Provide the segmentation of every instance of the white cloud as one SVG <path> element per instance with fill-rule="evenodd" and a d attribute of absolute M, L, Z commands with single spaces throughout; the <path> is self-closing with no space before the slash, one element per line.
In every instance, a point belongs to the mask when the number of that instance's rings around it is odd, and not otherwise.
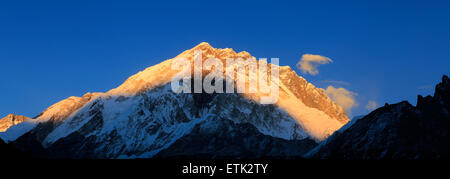
<path fill-rule="evenodd" d="M 352 108 L 358 106 L 357 101 L 356 103 L 355 96 L 358 94 L 354 92 L 352 92 L 344 88 L 336 88 L 332 86 L 328 86 L 325 92 L 335 103 L 341 106 L 346 110 L 347 114 L 350 114 Z"/>
<path fill-rule="evenodd" d="M 318 55 L 306 54 L 304 54 L 301 59 L 297 64 L 296 66 L 300 69 L 303 74 L 307 74 L 308 73 L 312 75 L 315 75 L 319 73 L 318 69 L 317 69 L 319 65 L 326 64 L 333 62 L 330 58 Z"/>
<path fill-rule="evenodd" d="M 378 105 L 377 105 L 376 101 L 371 100 L 367 102 L 369 103 L 366 105 L 366 109 L 370 111 L 371 111 L 377 108 Z"/>

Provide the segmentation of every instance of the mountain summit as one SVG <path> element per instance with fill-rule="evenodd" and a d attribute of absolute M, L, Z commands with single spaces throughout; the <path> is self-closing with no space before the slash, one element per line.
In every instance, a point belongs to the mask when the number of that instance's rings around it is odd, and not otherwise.
<path fill-rule="evenodd" d="M 138 158 L 167 157 L 179 155 L 201 155 L 221 157 L 299 156 L 316 145 L 349 121 L 343 108 L 331 101 L 322 88 L 317 88 L 298 75 L 289 67 L 279 67 L 279 99 L 275 104 L 263 105 L 256 102 L 260 94 L 240 93 L 217 93 L 211 94 L 199 93 L 174 93 L 171 89 L 170 82 L 179 71 L 170 69 L 172 61 L 177 58 L 185 58 L 192 61 L 196 51 L 202 51 L 202 62 L 211 57 L 223 60 L 233 58 L 256 59 L 246 52 L 237 53 L 230 48 L 222 49 L 215 48 L 204 42 L 174 58 L 148 68 L 128 78 L 122 85 L 105 93 L 88 93 L 81 97 L 70 97 L 53 105 L 32 120 L 27 120 L 0 134 L 0 138 L 20 148 L 28 149 L 32 148 L 55 157 L 68 158 Z"/>

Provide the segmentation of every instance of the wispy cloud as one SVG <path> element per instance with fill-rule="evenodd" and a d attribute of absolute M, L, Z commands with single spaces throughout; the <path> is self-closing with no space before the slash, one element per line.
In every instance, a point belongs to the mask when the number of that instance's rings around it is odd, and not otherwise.
<path fill-rule="evenodd" d="M 369 101 L 368 102 L 366 106 L 366 109 L 370 111 L 371 111 L 377 108 L 378 104 L 377 105 L 376 101 L 371 100 Z"/>
<path fill-rule="evenodd" d="M 350 91 L 344 88 L 336 88 L 333 86 L 328 86 L 325 92 L 331 99 L 339 105 L 343 107 L 350 116 L 351 112 L 351 109 L 359 105 L 357 103 L 354 97 L 358 94 L 357 93 Z"/>
<path fill-rule="evenodd" d="M 303 74 L 307 74 L 316 75 L 319 73 L 318 69 L 317 69 L 319 65 L 327 64 L 333 62 L 330 58 L 318 55 L 306 54 L 304 54 L 296 66 L 300 69 Z"/>

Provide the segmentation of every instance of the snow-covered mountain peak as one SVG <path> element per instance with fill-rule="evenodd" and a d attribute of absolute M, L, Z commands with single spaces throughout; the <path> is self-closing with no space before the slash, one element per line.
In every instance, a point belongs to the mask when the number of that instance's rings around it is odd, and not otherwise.
<path fill-rule="evenodd" d="M 208 58 L 216 58 L 222 60 L 224 63 L 227 58 L 232 58 L 234 59 L 241 58 L 245 60 L 249 58 L 253 58 L 249 53 L 244 51 L 242 52 L 236 53 L 233 49 L 229 48 L 221 49 L 217 48 L 213 48 L 209 43 L 203 42 L 191 49 L 187 50 L 173 58 L 173 59 L 169 59 L 158 64 L 150 67 L 134 75 L 129 78 L 121 85 L 117 88 L 110 91 L 106 94 L 113 95 L 121 95 L 128 96 L 163 85 L 170 82 L 173 78 L 181 70 L 172 70 L 171 65 L 173 60 L 180 58 L 184 58 L 193 62 L 195 51 L 201 51 L 202 57 L 202 61 L 204 61 Z"/>
<path fill-rule="evenodd" d="M 329 97 L 325 94 L 323 89 L 317 88 L 300 76 L 293 70 L 289 67 L 283 67 L 279 69 L 279 80 L 280 90 L 279 99 L 276 105 L 284 110 L 300 123 L 304 129 L 310 133 L 313 138 L 320 140 L 324 139 L 349 121 L 344 109 L 340 106 L 331 101 Z M 107 95 L 122 96 L 130 96 L 170 83 L 171 79 L 180 71 L 171 69 L 172 58 L 157 65 L 148 68 L 131 77 L 127 80 L 119 87 L 108 92 Z M 241 52 L 237 53 L 230 48 L 222 49 L 213 48 L 210 44 L 204 42 L 191 49 L 185 51 L 174 58 L 185 58 L 192 61 L 194 59 L 195 51 L 201 50 L 203 61 L 209 58 L 217 58 L 224 61 L 228 58 L 243 58 L 244 60 L 249 58 L 257 60 L 247 52 Z M 259 101 L 261 94 L 256 93 L 244 93 L 243 96 L 254 101 Z"/>
<path fill-rule="evenodd" d="M 195 51 L 201 51 L 203 56 L 203 60 L 204 60 L 209 57 L 219 58 L 220 59 L 224 60 L 227 58 L 244 58 L 242 59 L 252 58 L 252 57 L 249 53 L 244 51 L 237 53 L 231 48 L 226 48 L 220 49 L 222 48 L 216 48 L 212 47 L 209 43 L 205 42 L 203 42 L 191 49 L 185 51 L 176 57 L 174 58 L 182 58 L 193 59 Z"/>
<path fill-rule="evenodd" d="M 201 51 L 202 53 L 202 59 L 203 61 L 207 59 L 208 58 L 217 58 L 224 61 L 228 58 L 230 58 L 235 59 L 240 58 L 244 60 L 251 58 L 254 58 L 251 54 L 245 51 L 237 52 L 236 52 L 231 48 L 216 48 L 212 47 L 209 43 L 203 42 L 191 49 L 187 50 L 175 57 L 176 58 L 186 58 L 190 60 L 193 60 L 196 51 Z"/>
<path fill-rule="evenodd" d="M 174 59 L 179 58 L 194 59 L 196 51 L 202 51 L 202 61 L 212 57 L 223 61 L 229 58 L 237 58 L 257 60 L 247 52 L 236 52 L 230 48 L 222 49 L 214 48 L 207 43 L 202 43 L 186 51 L 177 56 L 150 67 L 128 78 L 122 85 L 105 93 L 88 93 L 81 97 L 70 97 L 53 105 L 32 120 L 28 120 L 10 128 L 4 133 L 0 133 L 0 138 L 6 141 L 21 141 L 25 142 L 31 137 L 46 148 L 55 149 L 62 147 L 66 148 L 69 155 L 76 157 L 91 155 L 101 158 L 151 157 L 168 147 L 182 137 L 188 134 L 199 125 L 214 126 L 217 121 L 228 120 L 239 125 L 243 124 L 251 126 L 264 135 L 285 140 L 312 140 L 319 141 L 323 140 L 349 121 L 343 108 L 332 102 L 322 89 L 316 87 L 308 82 L 289 67 L 279 67 L 279 77 L 269 81 L 279 84 L 278 101 L 274 104 L 262 104 L 258 102 L 263 93 L 218 93 L 214 94 L 174 93 L 171 89 L 171 80 L 181 71 L 171 69 Z M 88 146 L 96 151 L 84 151 L 84 146 Z M 247 78 L 249 73 L 239 76 Z"/>

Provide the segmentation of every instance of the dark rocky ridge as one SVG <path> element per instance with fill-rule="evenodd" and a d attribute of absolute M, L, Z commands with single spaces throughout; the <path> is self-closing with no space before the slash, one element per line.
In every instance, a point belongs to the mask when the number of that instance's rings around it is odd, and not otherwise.
<path fill-rule="evenodd" d="M 450 158 L 450 81 L 447 76 L 443 76 L 442 81 L 436 87 L 434 96 L 421 97 L 419 94 L 416 107 L 413 106 L 406 101 L 391 105 L 386 105 L 372 112 L 368 115 L 361 119 L 347 129 L 343 131 L 336 132 L 306 156 L 311 158 L 332 159 L 431 159 Z"/>
<path fill-rule="evenodd" d="M 267 158 L 298 158 L 316 146 L 316 142 L 310 139 L 296 140 L 286 140 L 262 134 L 253 126 L 249 124 L 237 124 L 230 120 L 218 119 L 214 121 L 206 121 L 197 125 L 189 134 L 183 137 L 166 149 L 158 153 L 157 158 L 175 158 L 179 157 L 186 158 L 202 158 L 213 159 L 217 158 L 228 159 L 244 159 Z"/>

